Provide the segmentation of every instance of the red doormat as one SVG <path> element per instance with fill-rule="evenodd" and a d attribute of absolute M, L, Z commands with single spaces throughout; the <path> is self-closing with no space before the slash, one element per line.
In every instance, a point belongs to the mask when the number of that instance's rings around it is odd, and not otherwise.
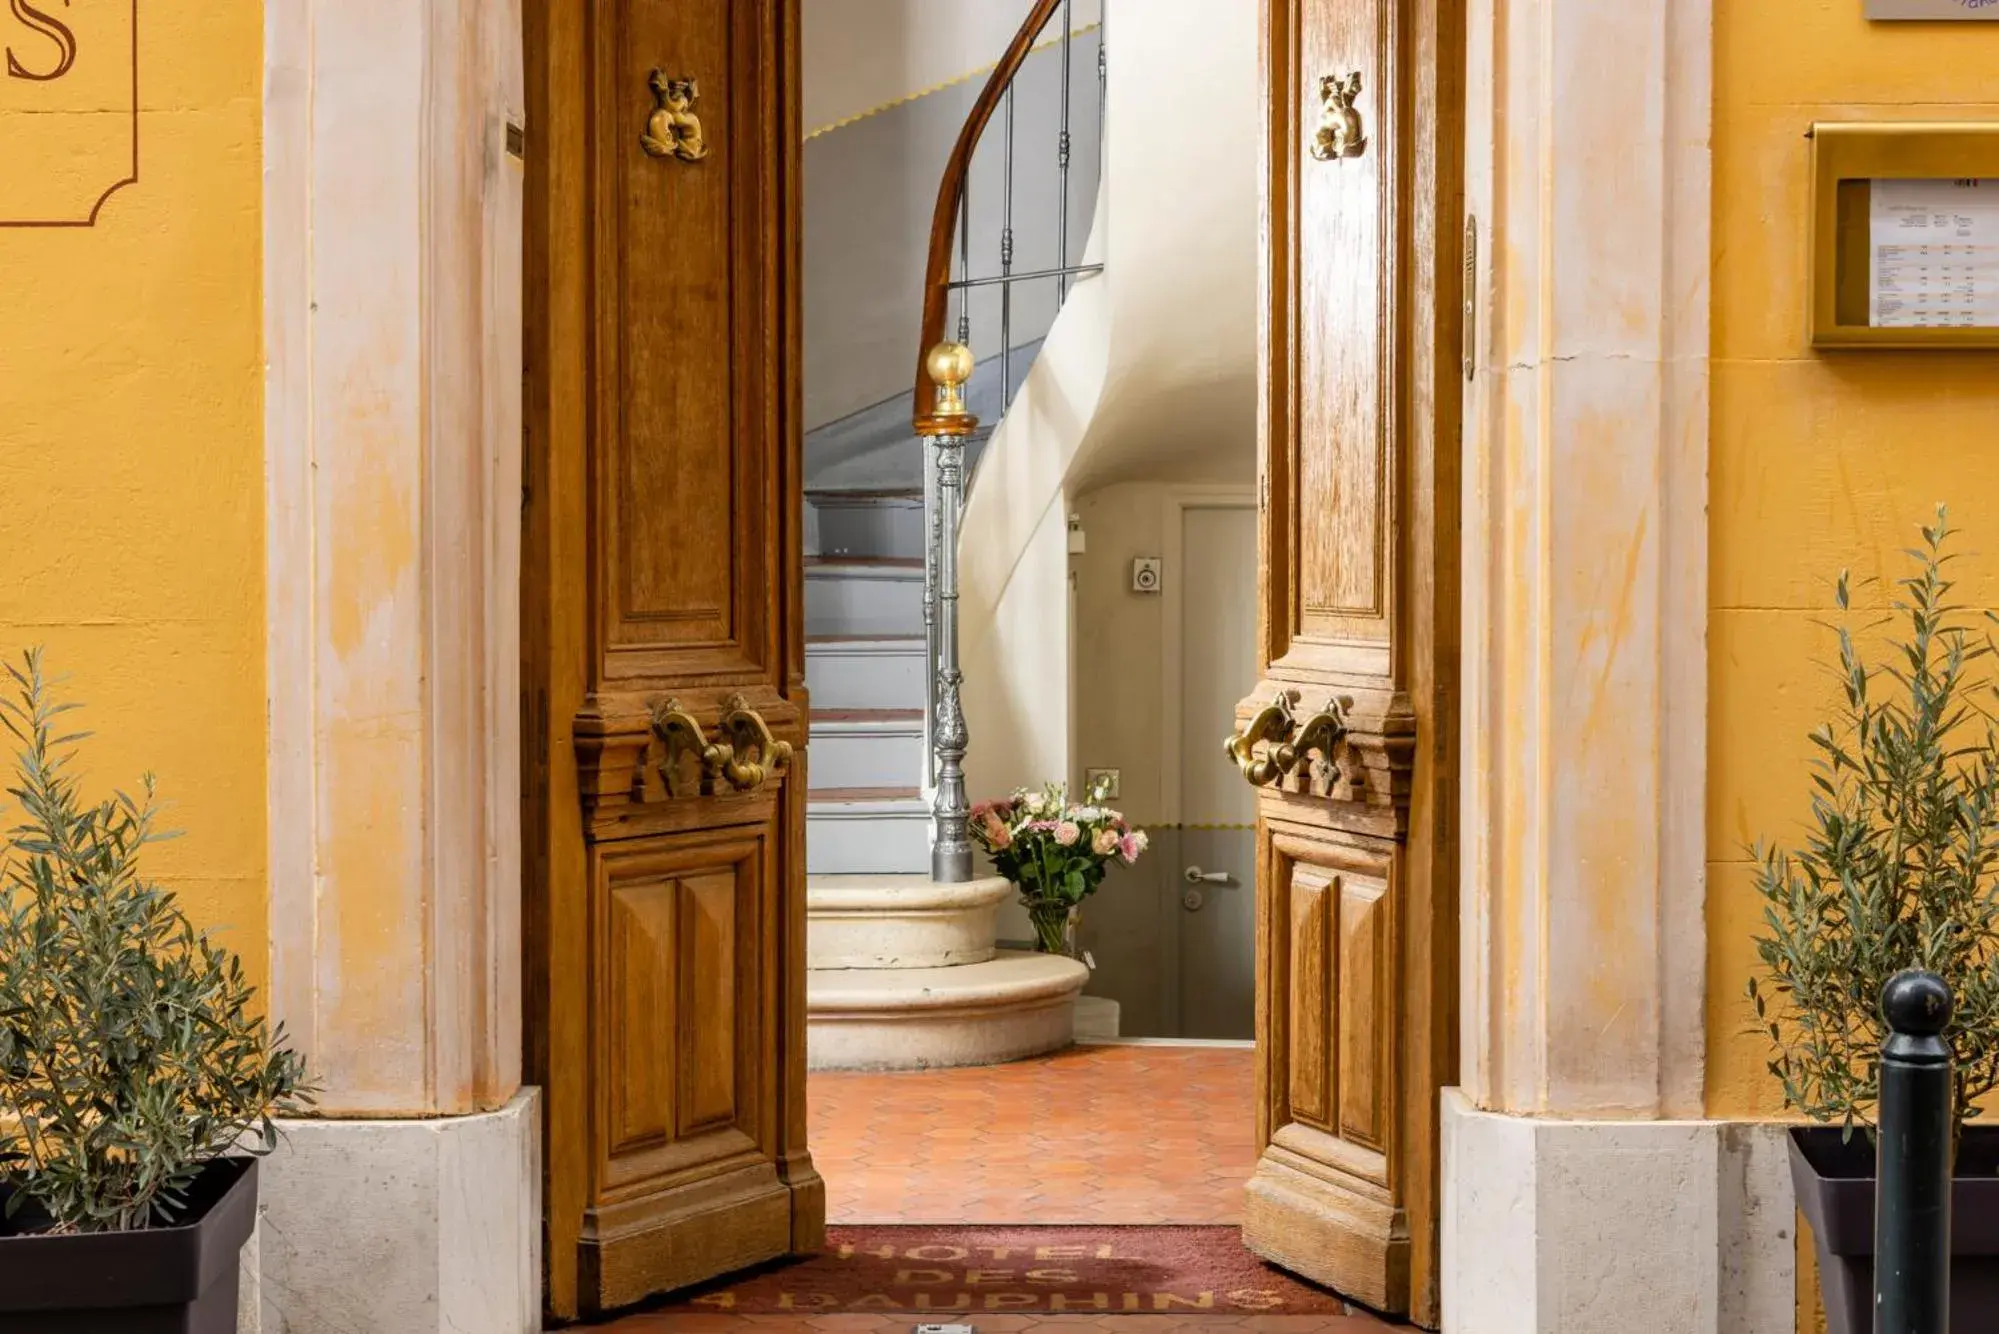
<path fill-rule="evenodd" d="M 1346 1308 L 1340 1298 L 1265 1265 L 1244 1248 L 1235 1227 L 994 1227 L 878 1226 L 831 1228 L 824 1254 L 770 1268 L 704 1290 L 669 1309 L 747 1314 L 948 1313 L 1341 1314 Z"/>

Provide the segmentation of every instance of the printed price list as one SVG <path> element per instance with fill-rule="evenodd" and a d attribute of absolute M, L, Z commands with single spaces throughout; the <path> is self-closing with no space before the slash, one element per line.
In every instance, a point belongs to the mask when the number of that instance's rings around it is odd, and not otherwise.
<path fill-rule="evenodd" d="M 1870 325 L 1888 328 L 1999 328 L 1999 178 L 1955 180 L 1874 180 L 1870 192 Z"/>

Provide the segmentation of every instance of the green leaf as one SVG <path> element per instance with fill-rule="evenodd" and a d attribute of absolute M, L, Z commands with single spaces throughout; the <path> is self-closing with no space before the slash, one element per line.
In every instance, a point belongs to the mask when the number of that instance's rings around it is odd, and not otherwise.
<path fill-rule="evenodd" d="M 10 1188 L 8 1209 L 33 1201 L 64 1230 L 95 1231 L 147 1227 L 182 1210 L 202 1164 L 247 1145 L 272 1146 L 272 1113 L 309 1107 L 312 1093 L 302 1063 L 257 1012 L 239 959 L 192 925 L 171 894 L 143 878 L 140 849 L 157 840 L 155 783 L 148 776 L 137 795 L 87 803 L 70 771 L 84 733 L 55 725 L 70 706 L 53 698 L 37 651 L 5 669 L 16 697 L 0 701 L 0 716 L 19 744 L 11 793 L 21 812 L 0 862 L 0 1183 Z"/>
<path fill-rule="evenodd" d="M 1827 721 L 1809 730 L 1812 763 L 1805 776 L 1808 821 L 1795 846 L 1757 845 L 1753 890 L 1763 902 L 1756 949 L 1760 971 L 1748 983 L 1748 1001 L 1772 1044 L 1771 1074 L 1783 1087 L 1786 1103 L 1816 1120 L 1866 1129 L 1878 1098 L 1879 992 L 1886 979 L 1904 967 L 1925 966 L 1943 975 L 1957 999 L 1956 1019 L 1946 1033 L 1957 1061 L 1959 1124 L 1999 1082 L 1999 747 L 1989 636 L 1970 633 L 1996 618 L 1967 611 L 1953 597 L 1951 531 L 1943 508 L 1908 554 L 1912 571 L 1892 583 L 1891 616 L 1833 627 L 1834 660 L 1825 666 L 1838 682 Z M 1850 615 L 1852 582 L 1843 571 L 1835 583 L 1834 602 Z"/>

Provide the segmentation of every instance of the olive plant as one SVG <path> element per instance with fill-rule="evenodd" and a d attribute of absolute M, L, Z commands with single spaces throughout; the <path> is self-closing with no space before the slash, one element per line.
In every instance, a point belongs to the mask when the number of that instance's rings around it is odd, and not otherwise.
<path fill-rule="evenodd" d="M 1990 615 L 1973 613 L 1955 596 L 1947 512 L 1942 507 L 1909 556 L 1914 570 L 1896 582 L 1890 613 L 1855 634 L 1848 577 L 1836 584 L 1838 701 L 1830 721 L 1813 732 L 1811 815 L 1799 847 L 1757 847 L 1756 889 L 1763 899 L 1763 930 L 1756 944 L 1762 967 L 1747 987 L 1755 1012 L 1774 1049 L 1768 1069 L 1781 1083 L 1786 1104 L 1812 1119 L 1871 1130 L 1878 1093 L 1878 1055 L 1886 1030 L 1878 1005 L 1885 982 L 1901 969 L 1923 968 L 1941 975 L 1955 995 L 1954 1014 L 1944 1035 L 1955 1055 L 1954 1139 L 1999 1081 L 1999 750 L 1994 720 Z"/>
<path fill-rule="evenodd" d="M 139 852 L 157 839 L 155 785 L 148 774 L 136 799 L 123 793 L 92 803 L 82 797 L 74 767 L 77 745 L 87 735 L 60 730 L 72 705 L 57 702 L 35 652 L 6 670 L 16 697 L 0 702 L 0 718 L 19 744 L 12 795 L 21 821 L 7 833 L 5 867 L 0 869 L 0 1183 L 9 1219 L 22 1212 L 59 1233 L 133 1230 L 178 1222 L 202 1167 L 229 1152 L 269 1150 L 276 1142 L 272 1117 L 309 1101 L 301 1060 L 255 1011 L 240 959 L 193 925 L 172 894 L 140 874 Z"/>

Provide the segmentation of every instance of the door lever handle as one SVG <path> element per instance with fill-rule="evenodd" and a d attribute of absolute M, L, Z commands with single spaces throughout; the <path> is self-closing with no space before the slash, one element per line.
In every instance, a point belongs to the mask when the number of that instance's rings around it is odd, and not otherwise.
<path fill-rule="evenodd" d="M 1203 884 L 1227 885 L 1233 883 L 1233 878 L 1229 873 L 1222 871 L 1205 871 L 1198 866 L 1188 866 L 1183 873 L 1183 877 L 1187 883 L 1196 885 Z"/>

